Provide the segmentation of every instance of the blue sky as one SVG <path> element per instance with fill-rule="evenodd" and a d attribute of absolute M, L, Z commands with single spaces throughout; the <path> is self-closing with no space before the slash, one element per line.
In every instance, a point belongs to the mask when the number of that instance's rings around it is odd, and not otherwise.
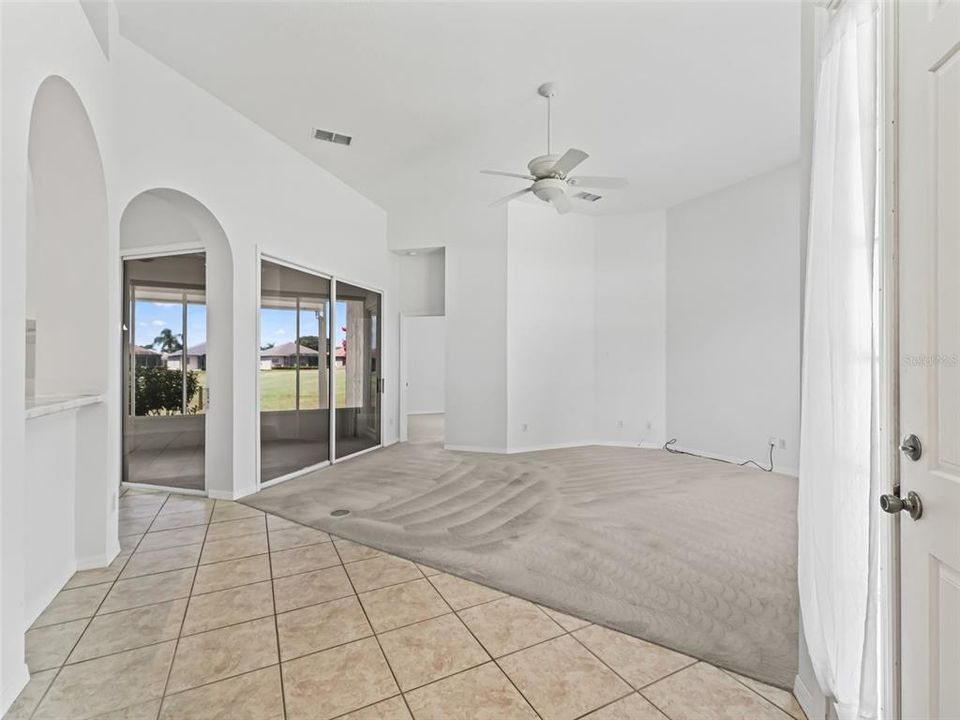
<path fill-rule="evenodd" d="M 136 318 L 135 343 L 142 346 L 151 346 L 154 340 L 164 328 L 169 328 L 176 334 L 182 334 L 182 305 L 178 303 L 169 303 L 146 301 L 137 301 L 135 312 Z M 188 308 L 188 341 L 191 346 L 206 340 L 206 309 L 204 305 L 191 304 Z"/>
<path fill-rule="evenodd" d="M 165 303 L 139 300 L 136 304 L 135 344 L 143 346 L 151 346 L 154 340 L 164 328 L 169 328 L 176 334 L 182 333 L 182 306 L 178 303 Z M 261 344 L 271 343 L 278 344 L 294 340 L 295 330 L 295 312 L 290 310 L 261 309 Z M 206 341 L 206 306 L 191 304 L 188 309 L 188 344 L 192 346 Z M 303 311 L 301 317 L 301 335 L 309 335 L 318 334 L 315 316 L 312 311 Z M 336 344 L 340 344 L 345 336 L 342 320 L 346 313 L 346 303 L 337 303 L 337 316 L 342 319 L 335 332 Z"/>

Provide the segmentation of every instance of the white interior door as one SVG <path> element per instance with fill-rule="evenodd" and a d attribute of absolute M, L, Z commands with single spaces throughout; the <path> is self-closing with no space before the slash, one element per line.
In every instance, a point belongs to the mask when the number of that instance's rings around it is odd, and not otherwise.
<path fill-rule="evenodd" d="M 900 2 L 899 134 L 900 254 L 900 427 L 903 434 L 915 434 L 923 445 L 919 460 L 901 457 L 901 499 L 913 492 L 922 500 L 923 514 L 916 520 L 901 511 L 901 635 L 902 717 L 929 720 L 960 718 L 960 0 L 907 0 Z"/>

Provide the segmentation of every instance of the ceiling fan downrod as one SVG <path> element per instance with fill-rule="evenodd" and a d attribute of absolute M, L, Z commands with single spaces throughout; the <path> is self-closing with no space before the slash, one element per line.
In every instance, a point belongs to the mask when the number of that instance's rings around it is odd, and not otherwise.
<path fill-rule="evenodd" d="M 538 89 L 538 93 L 547 99 L 547 155 L 551 155 L 551 109 L 552 99 L 557 93 L 556 83 L 552 82 L 548 82 L 541 85 Z"/>

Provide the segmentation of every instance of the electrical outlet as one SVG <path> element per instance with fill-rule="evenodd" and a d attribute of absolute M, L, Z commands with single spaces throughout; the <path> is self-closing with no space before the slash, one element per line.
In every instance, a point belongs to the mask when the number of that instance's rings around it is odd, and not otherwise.
<path fill-rule="evenodd" d="M 773 436 L 768 437 L 768 444 L 778 449 L 786 449 L 786 442 L 784 438 Z"/>

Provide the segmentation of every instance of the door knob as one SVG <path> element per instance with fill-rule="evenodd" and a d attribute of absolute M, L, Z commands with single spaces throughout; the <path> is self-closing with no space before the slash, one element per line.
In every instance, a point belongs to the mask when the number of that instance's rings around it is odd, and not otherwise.
<path fill-rule="evenodd" d="M 904 438 L 899 446 L 900 451 L 907 457 L 912 460 L 915 461 L 919 460 L 922 454 L 922 446 L 919 438 L 914 434 L 910 434 Z"/>
<path fill-rule="evenodd" d="M 880 498 L 880 505 L 882 510 L 887 513 L 893 514 L 897 514 L 902 511 L 907 511 L 913 520 L 917 520 L 922 516 L 923 510 L 922 500 L 916 492 L 910 491 L 905 499 L 893 494 L 883 494 Z"/>

